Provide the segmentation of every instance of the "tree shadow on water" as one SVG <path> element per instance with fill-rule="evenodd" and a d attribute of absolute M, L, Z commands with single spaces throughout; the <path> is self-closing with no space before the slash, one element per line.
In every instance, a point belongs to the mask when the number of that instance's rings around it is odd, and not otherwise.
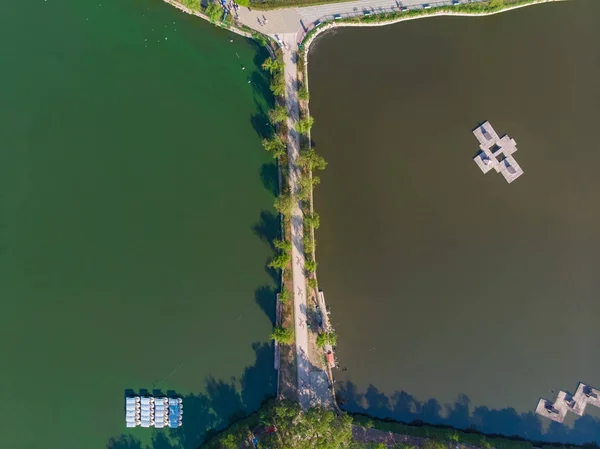
<path fill-rule="evenodd" d="M 140 440 L 127 433 L 111 438 L 107 444 L 106 449 L 197 449 L 208 438 L 235 421 L 258 409 L 262 401 L 275 395 L 276 375 L 273 365 L 273 349 L 271 343 L 254 343 L 252 346 L 255 353 L 255 361 L 252 365 L 245 368 L 241 377 L 224 380 L 219 380 L 211 377 L 204 381 L 204 392 L 195 394 L 183 395 L 184 412 L 182 428 L 174 429 L 141 429 L 152 433 L 151 445 L 143 444 Z M 174 391 L 168 391 L 167 395 L 171 396 L 176 395 Z"/>
<path fill-rule="evenodd" d="M 253 128 L 258 135 L 262 139 L 270 138 L 274 132 L 274 126 L 270 123 L 268 114 L 266 110 L 257 102 L 257 112 L 250 116 L 250 121 Z"/>
<path fill-rule="evenodd" d="M 273 97 L 270 90 L 270 74 L 261 68 L 266 59 L 270 57 L 269 52 L 264 48 L 253 42 L 251 44 L 256 50 L 254 53 L 253 64 L 255 67 L 251 77 L 251 84 L 256 95 L 268 101 L 270 106 L 272 105 Z"/>
<path fill-rule="evenodd" d="M 260 177 L 263 184 L 266 189 L 275 197 L 279 194 L 279 184 L 278 167 L 275 162 L 270 162 L 262 165 L 260 171 Z"/>
<path fill-rule="evenodd" d="M 546 429 L 542 425 L 542 419 L 532 411 L 519 414 L 514 408 L 492 409 L 485 406 L 473 406 L 467 394 L 460 394 L 455 402 L 443 404 L 433 398 L 426 401 L 420 401 L 406 391 L 397 391 L 389 396 L 379 390 L 371 384 L 365 392 L 359 392 L 355 384 L 346 380 L 345 382 L 336 382 L 336 393 L 340 406 L 347 412 L 365 414 L 373 417 L 420 425 L 425 423 L 440 426 L 449 426 L 465 430 L 520 439 L 524 438 L 531 441 L 578 444 L 600 441 L 600 419 L 587 415 L 575 420 L 573 428 L 552 421 Z"/>
<path fill-rule="evenodd" d="M 273 244 L 273 240 L 279 237 L 281 229 L 279 216 L 273 212 L 267 211 L 262 211 L 258 222 L 252 228 L 255 235 L 260 238 L 263 242 L 267 243 L 274 252 L 276 249 Z"/>
<path fill-rule="evenodd" d="M 275 315 L 276 297 L 276 293 L 274 289 L 268 286 L 263 286 L 256 289 L 255 294 L 255 300 L 257 304 L 261 309 L 267 316 L 273 325 L 275 324 L 276 314 Z"/>

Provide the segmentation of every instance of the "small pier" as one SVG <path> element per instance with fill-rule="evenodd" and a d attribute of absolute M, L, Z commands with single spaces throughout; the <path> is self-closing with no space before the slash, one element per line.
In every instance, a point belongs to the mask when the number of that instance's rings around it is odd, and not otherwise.
<path fill-rule="evenodd" d="M 156 397 L 150 396 L 128 396 L 125 403 L 126 417 L 126 427 L 130 428 L 139 426 L 148 428 L 149 427 L 162 428 L 166 427 L 175 428 L 182 426 L 183 404 L 183 400 L 179 398 Z"/>
<path fill-rule="evenodd" d="M 472 131 L 480 144 L 480 152 L 475 156 L 474 160 L 484 174 L 493 168 L 497 173 L 501 173 L 509 184 L 524 173 L 520 166 L 512 155 L 517 151 L 516 141 L 506 134 L 501 139 L 488 121 L 487 121 Z"/>
<path fill-rule="evenodd" d="M 554 403 L 541 398 L 536 408 L 536 413 L 547 418 L 559 423 L 564 421 L 567 412 L 571 412 L 580 416 L 583 415 L 588 404 L 600 408 L 600 391 L 593 388 L 585 384 L 580 383 L 574 395 L 560 390 Z"/>

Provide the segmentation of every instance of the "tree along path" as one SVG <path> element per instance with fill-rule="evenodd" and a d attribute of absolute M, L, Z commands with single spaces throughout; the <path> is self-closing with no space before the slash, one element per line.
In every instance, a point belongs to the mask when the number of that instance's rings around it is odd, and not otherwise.
<path fill-rule="evenodd" d="M 287 146 L 289 165 L 289 176 L 290 190 L 295 197 L 291 213 L 291 239 L 292 279 L 294 304 L 295 336 L 299 404 L 304 408 L 310 407 L 310 365 L 308 359 L 308 342 L 306 292 L 305 261 L 303 239 L 303 215 L 300 202 L 297 198 L 300 189 L 299 182 L 301 171 L 297 164 L 299 153 L 300 137 L 296 127 L 299 117 L 298 83 L 295 46 L 289 49 L 283 48 L 283 53 L 285 84 L 285 100 L 288 113 L 287 125 L 288 129 L 288 137 Z M 291 39 L 295 39 L 295 34 L 281 36 L 286 43 Z"/>
<path fill-rule="evenodd" d="M 311 28 L 318 21 L 330 20 L 339 15 L 343 17 L 360 15 L 367 12 L 399 11 L 401 7 L 413 8 L 425 5 L 436 6 L 448 5 L 452 4 L 452 0 L 436 0 L 432 1 L 420 0 L 357 0 L 357 1 L 333 3 L 312 6 L 291 8 L 281 8 L 273 10 L 263 11 L 240 7 L 238 13 L 239 20 L 242 24 L 266 34 L 280 37 L 284 34 L 295 33 Z M 464 4 L 472 0 L 463 0 Z"/>

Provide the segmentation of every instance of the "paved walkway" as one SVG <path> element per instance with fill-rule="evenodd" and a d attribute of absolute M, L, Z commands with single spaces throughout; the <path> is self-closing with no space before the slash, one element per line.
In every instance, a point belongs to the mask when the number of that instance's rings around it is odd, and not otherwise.
<path fill-rule="evenodd" d="M 244 24 L 263 33 L 279 37 L 285 34 L 296 33 L 300 35 L 302 30 L 306 30 L 312 27 L 316 22 L 332 19 L 337 15 L 344 17 L 359 15 L 367 11 L 372 12 L 398 10 L 402 7 L 421 7 L 426 4 L 433 6 L 451 4 L 451 0 L 436 1 L 416 0 L 357 0 L 357 1 L 328 4 L 297 8 L 288 8 L 266 11 L 250 10 L 245 7 L 239 7 L 239 20 Z"/>
<path fill-rule="evenodd" d="M 308 332 L 306 320 L 307 316 L 306 294 L 305 261 L 303 241 L 303 214 L 298 200 L 293 207 L 291 217 L 291 235 L 292 249 L 291 253 L 293 265 L 292 276 L 294 303 L 295 334 L 298 384 L 298 392 L 300 403 L 303 408 L 308 408 L 311 402 L 310 379 L 310 364 L 308 358 Z M 284 71 L 286 83 L 285 98 L 288 111 L 288 154 L 291 191 L 296 195 L 299 190 L 298 182 L 301 173 L 296 161 L 299 155 L 299 135 L 295 128 L 299 118 L 298 83 L 294 41 L 295 33 L 280 35 L 283 42 L 287 44 L 288 48 L 283 48 Z"/>

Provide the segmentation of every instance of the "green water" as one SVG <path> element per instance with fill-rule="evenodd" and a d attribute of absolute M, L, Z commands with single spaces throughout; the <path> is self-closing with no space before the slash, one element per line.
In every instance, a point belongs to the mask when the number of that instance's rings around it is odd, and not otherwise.
<path fill-rule="evenodd" d="M 2 381 L 0 411 L 2 447 L 12 449 L 134 447 L 154 441 L 156 447 L 170 447 L 163 437 L 171 436 L 174 447 L 196 448 L 208 430 L 257 407 L 263 396 L 273 393 L 272 353 L 268 341 L 275 284 L 264 265 L 272 252 L 262 237 L 277 231 L 272 214 L 274 168 L 260 145 L 259 129 L 265 125 L 266 85 L 257 65 L 267 56 L 248 41 L 179 12 L 158 0 L 42 1 L 1 3 L 0 12 L 2 67 L 0 74 L 0 274 Z M 123 396 L 127 389 L 153 389 L 185 395 L 184 427 L 177 432 L 136 429 L 130 442 L 124 425 Z"/>

